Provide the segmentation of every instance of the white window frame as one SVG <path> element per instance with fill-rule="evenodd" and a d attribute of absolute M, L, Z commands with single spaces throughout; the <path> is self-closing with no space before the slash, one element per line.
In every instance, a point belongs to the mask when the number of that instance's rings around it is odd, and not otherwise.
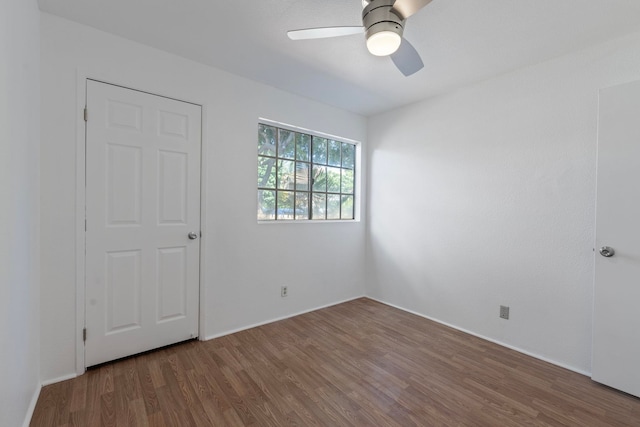
<path fill-rule="evenodd" d="M 356 223 L 361 221 L 362 187 L 362 145 L 360 141 L 327 133 L 289 124 L 261 117 L 259 116 L 256 129 L 261 125 L 270 126 L 285 130 L 306 134 L 315 137 L 330 139 L 338 142 L 351 144 L 355 146 L 354 183 L 353 195 L 354 199 L 354 215 L 353 219 L 267 219 L 265 220 L 257 219 L 258 224 L 322 224 L 345 223 Z M 256 152 L 256 164 L 255 171 L 257 178 L 258 164 L 260 155 Z M 256 198 L 256 212 L 259 207 L 257 197 Z M 256 184 L 256 195 L 259 190 Z M 312 209 L 311 202 L 308 210 Z M 309 194 L 313 194 L 310 188 Z M 275 192 L 279 189 L 273 189 Z"/>

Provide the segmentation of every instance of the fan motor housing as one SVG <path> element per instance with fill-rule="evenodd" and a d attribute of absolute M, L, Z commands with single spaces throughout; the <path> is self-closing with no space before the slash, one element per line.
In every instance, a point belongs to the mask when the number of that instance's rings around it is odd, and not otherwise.
<path fill-rule="evenodd" d="M 391 31 L 397 33 L 401 38 L 403 34 L 405 20 L 403 19 L 393 11 L 393 5 L 396 0 L 371 0 L 367 6 L 363 10 L 362 16 L 363 24 L 366 30 L 366 37 L 368 40 L 370 36 L 381 31 Z"/>

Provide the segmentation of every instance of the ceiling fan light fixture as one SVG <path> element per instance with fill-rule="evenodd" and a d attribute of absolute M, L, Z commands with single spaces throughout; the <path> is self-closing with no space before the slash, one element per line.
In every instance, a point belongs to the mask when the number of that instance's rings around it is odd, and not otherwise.
<path fill-rule="evenodd" d="M 295 40 L 324 38 L 342 36 L 364 32 L 368 51 L 374 56 L 389 56 L 398 69 L 406 76 L 413 75 L 425 66 L 417 51 L 407 40 L 403 39 L 403 35 L 406 19 L 411 16 L 431 2 L 433 0 L 361 0 L 363 8 L 362 13 L 362 26 L 343 27 L 331 27 L 309 28 L 291 31 L 287 33 L 290 39 Z"/>
<path fill-rule="evenodd" d="M 379 56 L 388 56 L 396 52 L 400 46 L 402 39 L 400 35 L 397 32 L 385 30 L 387 31 L 380 31 L 370 35 L 367 39 L 367 48 L 372 55 Z"/>

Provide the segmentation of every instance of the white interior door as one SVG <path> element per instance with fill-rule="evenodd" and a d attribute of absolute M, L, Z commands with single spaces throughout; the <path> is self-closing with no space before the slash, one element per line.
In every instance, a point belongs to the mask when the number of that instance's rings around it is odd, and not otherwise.
<path fill-rule="evenodd" d="M 640 189 L 640 81 L 602 90 L 600 94 L 599 117 L 597 189 L 595 280 L 592 367 L 592 376 L 594 380 L 640 397 Z M 608 251 L 603 247 L 611 247 L 614 252 Z"/>
<path fill-rule="evenodd" d="M 201 113 L 200 106 L 99 82 L 87 80 L 86 191 L 86 322 L 85 365 L 90 366 L 196 337 L 198 333 L 199 284 Z"/>

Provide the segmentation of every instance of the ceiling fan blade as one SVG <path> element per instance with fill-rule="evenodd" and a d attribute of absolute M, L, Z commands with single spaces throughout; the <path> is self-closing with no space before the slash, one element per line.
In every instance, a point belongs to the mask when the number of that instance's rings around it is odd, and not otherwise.
<path fill-rule="evenodd" d="M 421 9 L 429 4 L 433 0 L 396 0 L 393 5 L 392 9 L 400 15 L 404 19 L 406 19 L 417 12 Z"/>
<path fill-rule="evenodd" d="M 290 39 L 296 40 L 314 39 L 336 37 L 364 33 L 365 29 L 361 26 L 343 26 L 339 27 L 332 27 L 312 28 L 288 31 L 287 34 Z"/>
<path fill-rule="evenodd" d="M 423 68 L 424 64 L 420 56 L 416 50 L 407 40 L 403 38 L 399 49 L 391 55 L 391 59 L 396 66 L 405 76 L 409 76 L 417 72 Z"/>

